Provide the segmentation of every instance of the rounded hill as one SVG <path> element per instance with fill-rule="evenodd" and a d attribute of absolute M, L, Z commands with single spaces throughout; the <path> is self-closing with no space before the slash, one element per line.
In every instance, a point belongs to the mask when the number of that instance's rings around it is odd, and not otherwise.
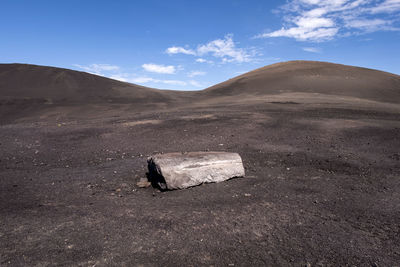
<path fill-rule="evenodd" d="M 224 82 L 213 86 L 203 91 L 203 94 L 208 97 L 243 95 L 257 95 L 291 93 L 314 93 L 328 95 L 345 96 L 365 99 L 375 101 L 400 103 L 400 76 L 393 74 L 376 70 L 324 62 L 308 61 L 289 61 L 270 65 L 255 70 L 236 77 Z"/>

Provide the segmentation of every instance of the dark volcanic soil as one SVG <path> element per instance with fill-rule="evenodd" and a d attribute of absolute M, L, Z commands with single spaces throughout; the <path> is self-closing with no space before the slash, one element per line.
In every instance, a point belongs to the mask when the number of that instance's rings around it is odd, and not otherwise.
<path fill-rule="evenodd" d="M 0 266 L 69 265 L 98 266 L 197 266 L 202 265 L 227 266 L 399 266 L 400 259 L 400 108 L 396 101 L 381 102 L 350 97 L 293 92 L 259 97 L 201 98 L 195 103 L 162 104 L 148 107 L 125 103 L 75 104 L 8 103 L 1 106 L 0 145 Z M 147 172 L 146 157 L 156 152 L 201 151 L 207 150 L 238 152 L 243 157 L 247 176 L 216 184 L 208 184 L 184 190 L 161 192 L 154 188 L 139 189 L 136 184 Z"/>

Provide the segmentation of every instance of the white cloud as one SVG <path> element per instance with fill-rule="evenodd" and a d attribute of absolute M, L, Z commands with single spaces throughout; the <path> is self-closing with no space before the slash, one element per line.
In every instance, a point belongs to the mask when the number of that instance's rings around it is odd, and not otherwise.
<path fill-rule="evenodd" d="M 163 74 L 173 74 L 176 72 L 176 68 L 175 67 L 171 65 L 167 66 L 163 65 L 159 65 L 150 63 L 148 64 L 144 64 L 142 65 L 143 69 L 149 72 L 151 72 Z"/>
<path fill-rule="evenodd" d="M 251 55 L 245 50 L 241 48 L 237 48 L 234 43 L 232 35 L 226 35 L 224 39 L 217 39 L 208 43 L 204 45 L 200 45 L 197 49 L 197 54 L 201 56 L 201 55 L 205 55 L 211 53 L 214 57 L 221 58 L 227 62 L 249 62 L 251 59 Z"/>
<path fill-rule="evenodd" d="M 393 13 L 400 10 L 400 0 L 387 0 L 370 9 L 372 13 Z"/>
<path fill-rule="evenodd" d="M 356 20 L 352 20 L 345 23 L 347 27 L 363 29 L 368 32 L 377 31 L 375 30 L 384 29 L 388 30 L 392 29 L 395 30 L 395 28 L 391 27 L 392 22 L 390 21 L 379 19 L 369 19 L 371 20 L 365 19 L 360 19 Z"/>
<path fill-rule="evenodd" d="M 178 54 L 180 53 L 190 55 L 196 55 L 196 52 L 190 49 L 186 49 L 182 47 L 178 47 L 175 46 L 171 47 L 170 47 L 166 49 L 166 53 L 171 54 Z"/>
<path fill-rule="evenodd" d="M 115 65 L 105 64 L 91 64 L 86 66 L 84 65 L 83 65 L 76 64 L 72 65 L 87 72 L 92 73 L 98 75 L 103 75 L 102 73 L 105 71 L 116 71 L 120 70 L 120 67 Z"/>
<path fill-rule="evenodd" d="M 192 71 L 188 73 L 188 77 L 202 76 L 206 74 L 206 72 L 202 71 Z"/>
<path fill-rule="evenodd" d="M 293 28 L 285 29 L 283 28 L 280 30 L 275 31 L 271 33 L 259 35 L 258 37 L 262 38 L 269 37 L 289 37 L 294 38 L 301 41 L 321 41 L 330 39 L 337 34 L 338 30 L 338 28 L 321 28 L 319 29 L 311 28 L 291 27 Z"/>
<path fill-rule="evenodd" d="M 197 87 L 202 87 L 202 86 L 199 82 L 194 80 L 190 80 L 189 83 L 191 85 Z"/>
<path fill-rule="evenodd" d="M 171 47 L 166 49 L 167 53 L 172 54 L 176 54 L 180 53 L 198 56 L 203 56 L 210 55 L 214 57 L 219 58 L 224 62 L 237 62 L 239 63 L 252 61 L 255 53 L 251 49 L 238 48 L 233 40 L 233 34 L 228 34 L 222 39 L 217 39 L 205 44 L 199 45 L 195 50 L 191 49 L 186 49 L 182 47 Z M 196 62 L 204 63 L 206 62 L 208 63 L 213 62 L 207 60 L 203 58 L 197 58 Z"/>
<path fill-rule="evenodd" d="M 157 82 L 159 82 L 171 85 L 178 85 L 183 86 L 187 85 L 187 83 L 183 81 L 177 80 L 160 80 Z"/>
<path fill-rule="evenodd" d="M 197 58 L 195 61 L 199 63 L 207 63 L 212 64 L 215 63 L 211 60 L 207 60 L 203 58 Z"/>
<path fill-rule="evenodd" d="M 298 27 L 308 29 L 325 28 L 329 28 L 334 26 L 334 21 L 333 23 L 332 19 L 327 18 L 315 17 L 301 17 L 295 22 Z"/>
<path fill-rule="evenodd" d="M 321 53 L 320 49 L 313 47 L 303 47 L 302 49 L 307 52 L 316 53 Z"/>
<path fill-rule="evenodd" d="M 286 37 L 293 38 L 299 41 L 304 41 L 319 42 L 329 40 L 334 38 L 340 34 L 340 36 L 346 36 L 358 33 L 364 33 L 381 30 L 399 30 L 391 24 L 399 20 L 399 16 L 389 15 L 400 9 L 400 0 L 324 0 L 292 0 L 280 8 L 283 13 L 284 26 L 281 29 L 257 35 L 256 38 Z M 377 13 L 386 13 L 386 16 L 376 17 Z"/>
<path fill-rule="evenodd" d="M 124 82 L 129 82 L 129 79 L 124 75 L 118 74 L 114 74 L 116 75 L 107 76 L 112 79 L 117 80 Z"/>
<path fill-rule="evenodd" d="M 165 84 L 171 85 L 186 86 L 187 84 L 187 82 L 179 80 L 169 80 L 155 79 L 150 77 L 144 76 L 143 77 L 139 77 L 133 78 L 129 81 L 133 83 L 144 84 L 148 83 Z"/>
<path fill-rule="evenodd" d="M 99 75 L 124 82 L 127 82 L 137 84 L 142 84 L 142 85 L 150 83 L 163 85 L 166 86 L 185 86 L 189 85 L 197 87 L 201 86 L 197 82 L 192 80 L 188 81 L 177 80 L 173 79 L 156 79 L 151 77 L 145 76 L 137 76 L 137 74 L 125 72 L 121 71 L 121 68 L 117 66 L 106 64 L 92 64 L 87 66 L 77 64 L 73 65 L 78 68 L 94 74 Z M 183 69 L 179 65 L 176 69 L 174 66 L 168 66 L 152 64 L 143 64 L 142 66 L 146 71 L 165 74 L 173 74 L 178 69 Z M 193 74 L 192 78 L 197 75 L 202 75 L 202 72 L 198 71 L 194 71 L 189 74 Z"/>
<path fill-rule="evenodd" d="M 149 77 L 135 77 L 137 78 L 132 78 L 130 81 L 133 83 L 148 83 L 154 81 L 154 79 Z"/>

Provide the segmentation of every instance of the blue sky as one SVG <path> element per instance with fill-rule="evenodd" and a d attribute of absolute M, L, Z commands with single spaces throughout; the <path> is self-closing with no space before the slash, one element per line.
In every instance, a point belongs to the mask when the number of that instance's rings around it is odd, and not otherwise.
<path fill-rule="evenodd" d="M 60 0 L 56 1 L 32 0 L 1 0 L 0 5 L 0 63 L 26 63 L 61 67 L 84 71 L 146 86 L 165 89 L 190 90 L 202 89 L 256 68 L 281 61 L 296 60 L 319 60 L 373 68 L 400 74 L 400 0 L 299 0 L 277 1 L 234 0 L 194 1 L 128 1 Z"/>

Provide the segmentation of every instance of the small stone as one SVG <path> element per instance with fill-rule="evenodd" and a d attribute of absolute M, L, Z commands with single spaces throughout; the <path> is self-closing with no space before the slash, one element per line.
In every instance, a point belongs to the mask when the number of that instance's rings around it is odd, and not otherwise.
<path fill-rule="evenodd" d="M 245 193 L 244 196 L 249 197 L 252 195 L 248 193 Z"/>
<path fill-rule="evenodd" d="M 151 184 L 146 178 L 141 178 L 140 180 L 136 185 L 140 188 L 146 188 L 152 185 Z"/>

